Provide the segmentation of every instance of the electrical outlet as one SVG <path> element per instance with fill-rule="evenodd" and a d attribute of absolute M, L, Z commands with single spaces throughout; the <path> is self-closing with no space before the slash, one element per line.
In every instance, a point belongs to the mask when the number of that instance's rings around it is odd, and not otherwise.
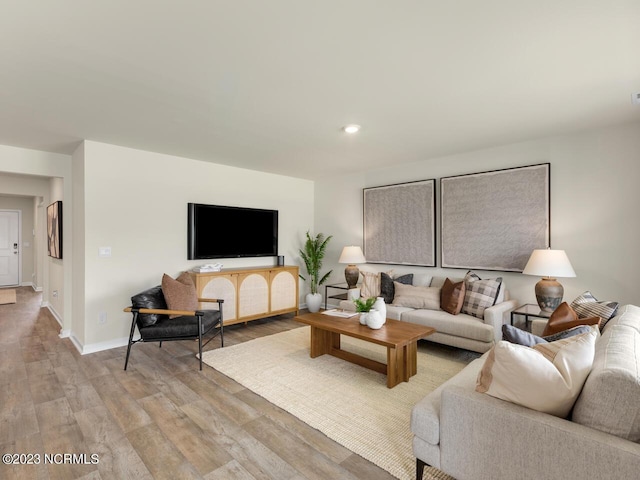
<path fill-rule="evenodd" d="M 98 323 L 102 325 L 106 324 L 107 320 L 107 313 L 103 311 L 101 312 L 99 312 Z"/>
<path fill-rule="evenodd" d="M 54 298 L 58 297 L 58 290 L 53 290 L 52 295 Z"/>

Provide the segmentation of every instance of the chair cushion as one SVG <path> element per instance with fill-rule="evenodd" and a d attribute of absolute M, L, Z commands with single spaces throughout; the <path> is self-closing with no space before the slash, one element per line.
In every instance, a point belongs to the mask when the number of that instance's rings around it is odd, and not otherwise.
<path fill-rule="evenodd" d="M 157 309 L 167 309 L 167 305 L 165 299 L 161 286 L 157 286 L 139 293 L 131 297 L 132 307 L 134 308 Z M 140 328 L 152 325 L 163 319 L 168 319 L 168 315 L 156 314 L 139 314 L 137 320 L 138 327 Z"/>
<path fill-rule="evenodd" d="M 190 274 L 188 272 L 184 272 L 175 280 L 165 273 L 162 278 L 162 289 L 169 309 L 174 310 L 179 310 L 194 311 L 198 309 L 198 299 L 196 289 Z M 180 315 L 169 315 L 172 320 Z"/>
<path fill-rule="evenodd" d="M 180 316 L 170 319 L 166 316 L 165 318 L 157 321 L 154 325 L 147 326 L 139 329 L 141 337 L 146 341 L 153 340 L 158 340 L 164 338 L 177 338 L 181 337 L 188 338 L 193 338 L 198 336 L 198 322 L 196 316 Z M 202 334 L 206 333 L 212 328 L 216 326 L 220 323 L 221 313 L 217 310 L 205 310 L 202 320 Z"/>

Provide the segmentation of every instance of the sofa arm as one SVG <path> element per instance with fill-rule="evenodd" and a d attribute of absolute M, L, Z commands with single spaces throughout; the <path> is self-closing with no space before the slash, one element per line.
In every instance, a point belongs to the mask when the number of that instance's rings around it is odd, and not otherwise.
<path fill-rule="evenodd" d="M 516 309 L 519 304 L 517 300 L 511 299 L 512 300 L 507 300 L 488 308 L 484 310 L 484 323 L 493 326 L 495 342 L 502 340 L 502 325 L 510 322 L 510 312 Z"/>
<path fill-rule="evenodd" d="M 636 478 L 640 469 L 640 444 L 635 443 L 573 422 L 494 398 L 490 396 L 456 386 L 449 386 L 442 390 L 440 425 L 441 469 L 458 480 L 471 479 L 548 479 L 587 478 L 591 479 Z"/>

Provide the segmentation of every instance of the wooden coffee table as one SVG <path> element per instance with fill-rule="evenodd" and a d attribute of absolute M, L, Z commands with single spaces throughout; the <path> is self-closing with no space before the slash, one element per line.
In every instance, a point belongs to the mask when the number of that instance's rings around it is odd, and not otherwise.
<path fill-rule="evenodd" d="M 360 324 L 358 316 L 347 318 L 332 316 L 319 313 L 310 313 L 296 316 L 294 320 L 311 326 L 310 341 L 310 355 L 312 359 L 325 354 L 328 354 L 387 375 L 387 387 L 392 388 L 402 382 L 407 382 L 417 371 L 417 340 L 425 337 L 435 332 L 434 328 L 388 319 L 381 329 L 375 330 Z M 387 347 L 387 365 L 383 363 L 340 349 L 340 335 L 345 335 Z"/>

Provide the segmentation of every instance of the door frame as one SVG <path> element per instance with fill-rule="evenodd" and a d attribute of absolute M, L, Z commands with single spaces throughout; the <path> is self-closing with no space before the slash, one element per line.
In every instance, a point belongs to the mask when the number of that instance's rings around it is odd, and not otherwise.
<path fill-rule="evenodd" d="M 22 211 L 14 209 L 0 209 L 0 212 L 7 212 L 11 213 L 14 212 L 18 214 L 18 282 L 15 286 L 22 286 L 22 252 L 23 248 L 22 239 Z M 7 285 L 3 287 L 9 287 L 13 285 Z"/>

